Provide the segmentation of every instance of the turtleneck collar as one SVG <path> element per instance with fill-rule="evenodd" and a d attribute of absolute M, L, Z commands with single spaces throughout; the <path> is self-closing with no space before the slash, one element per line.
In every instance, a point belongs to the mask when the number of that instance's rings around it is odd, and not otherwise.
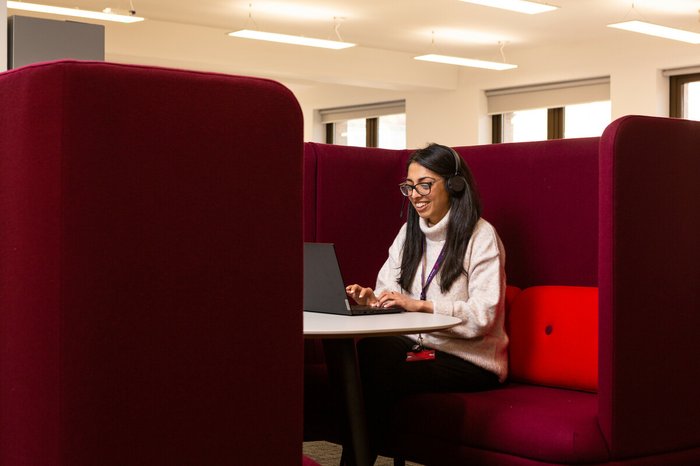
<path fill-rule="evenodd" d="M 427 221 L 423 218 L 419 218 L 419 224 L 421 230 L 429 241 L 442 241 L 446 239 L 447 227 L 449 222 L 450 212 L 449 210 L 445 215 L 437 224 L 429 226 Z"/>

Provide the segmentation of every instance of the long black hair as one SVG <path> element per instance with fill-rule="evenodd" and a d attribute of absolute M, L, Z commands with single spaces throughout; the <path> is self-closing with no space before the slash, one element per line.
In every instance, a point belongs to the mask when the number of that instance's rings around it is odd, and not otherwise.
<path fill-rule="evenodd" d="M 466 249 L 477 222 L 481 215 L 481 202 L 474 184 L 472 173 L 462 157 L 455 158 L 453 150 L 448 147 L 433 143 L 412 153 L 407 163 L 407 170 L 412 163 L 416 163 L 436 173 L 444 179 L 446 188 L 451 177 L 462 176 L 467 184 L 462 191 L 448 190 L 450 201 L 450 213 L 447 229 L 444 260 L 441 266 L 439 285 L 442 293 L 446 293 L 460 276 L 468 273 L 464 268 L 464 260 Z M 409 208 L 406 237 L 402 252 L 401 270 L 397 283 L 405 290 L 409 291 L 422 258 L 425 238 L 420 228 L 419 217 L 414 208 Z"/>

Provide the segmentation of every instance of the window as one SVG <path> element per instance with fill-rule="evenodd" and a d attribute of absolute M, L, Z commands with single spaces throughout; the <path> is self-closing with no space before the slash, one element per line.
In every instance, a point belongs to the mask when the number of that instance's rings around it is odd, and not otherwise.
<path fill-rule="evenodd" d="M 333 130 L 331 143 L 341 145 L 358 146 L 362 147 L 366 146 L 367 123 L 365 119 L 353 119 L 349 120 L 344 120 L 333 123 L 329 123 Z"/>
<path fill-rule="evenodd" d="M 406 149 L 406 124 L 405 101 L 395 101 L 357 106 L 326 109 L 320 111 L 322 123 L 326 126 L 326 143 L 364 147 L 378 147 L 394 149 Z"/>
<path fill-rule="evenodd" d="M 399 114 L 382 116 L 378 118 L 378 142 L 377 147 L 392 149 L 406 149 L 406 115 L 404 112 Z"/>
<path fill-rule="evenodd" d="M 670 111 L 669 115 L 672 117 L 683 118 L 700 121 L 700 73 L 671 75 L 670 80 Z"/>
<path fill-rule="evenodd" d="M 498 142 L 523 142 L 541 140 L 547 139 L 547 108 L 542 109 L 526 110 L 510 112 L 503 115 L 501 140 Z"/>
<path fill-rule="evenodd" d="M 695 82 L 689 83 L 687 85 L 687 111 L 686 118 L 694 120 L 700 120 L 700 80 Z"/>
<path fill-rule="evenodd" d="M 580 104 L 569 105 L 564 108 L 564 138 L 592 137 L 601 135 L 606 127 L 611 121 L 611 101 L 603 101 Z"/>
<path fill-rule="evenodd" d="M 550 139 L 599 136 L 611 120 L 611 107 L 609 97 L 609 78 L 594 78 L 589 79 L 486 91 L 489 112 L 492 116 L 492 142 L 521 142 Z"/>
<path fill-rule="evenodd" d="M 535 109 L 516 111 L 494 116 L 494 123 L 493 142 L 522 142 L 552 139 L 600 136 L 611 120 L 611 101 L 602 101 L 580 104 L 568 105 L 564 107 Z"/>

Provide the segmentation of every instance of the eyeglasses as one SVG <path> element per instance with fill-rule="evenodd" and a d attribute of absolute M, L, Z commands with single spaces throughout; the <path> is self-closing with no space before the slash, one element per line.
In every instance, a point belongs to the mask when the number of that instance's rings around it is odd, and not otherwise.
<path fill-rule="evenodd" d="M 412 195 L 413 189 L 417 191 L 419 195 L 428 195 L 431 191 L 432 185 L 436 183 L 435 181 L 431 182 L 424 182 L 412 185 L 405 183 L 400 184 L 399 187 L 401 192 L 403 196 L 409 197 Z"/>

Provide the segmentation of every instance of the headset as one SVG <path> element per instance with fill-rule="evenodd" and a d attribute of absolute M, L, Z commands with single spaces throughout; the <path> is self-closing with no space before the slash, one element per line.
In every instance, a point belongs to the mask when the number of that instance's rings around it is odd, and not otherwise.
<path fill-rule="evenodd" d="M 467 181 L 460 173 L 460 163 L 461 159 L 455 150 L 448 146 L 443 146 L 451 152 L 454 158 L 455 164 L 455 173 L 447 179 L 446 187 L 448 191 L 451 196 L 456 196 L 462 193 L 465 189 L 467 185 Z"/>

